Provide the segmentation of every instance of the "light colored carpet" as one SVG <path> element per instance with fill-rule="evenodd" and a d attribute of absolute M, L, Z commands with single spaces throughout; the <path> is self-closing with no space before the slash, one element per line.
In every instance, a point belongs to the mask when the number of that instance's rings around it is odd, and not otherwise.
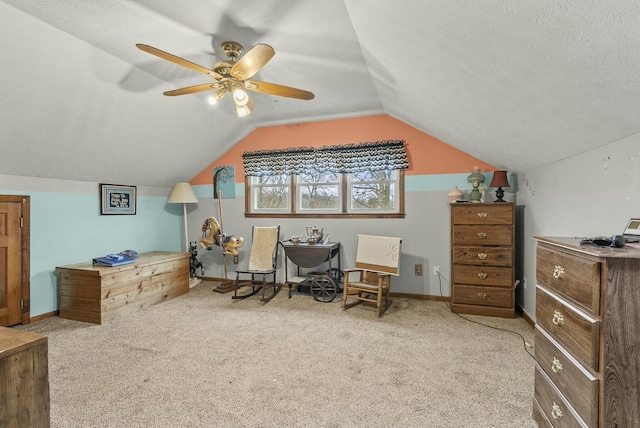
<path fill-rule="evenodd" d="M 21 328 L 48 336 L 52 427 L 455 427 L 536 427 L 532 414 L 534 361 L 525 350 L 521 336 L 473 324 L 450 312 L 444 303 L 395 298 L 393 305 L 382 318 L 376 318 L 372 308 L 361 306 L 342 311 L 341 302 L 319 303 L 307 295 L 297 294 L 288 300 L 285 288 L 269 304 L 260 304 L 258 296 L 232 302 L 231 295 L 212 292 L 216 283 L 204 282 L 191 289 L 190 293 L 100 326 L 53 317 Z M 485 317 L 469 317 L 499 327 L 516 331 L 533 344 L 533 331 L 522 318 L 508 320 Z"/>

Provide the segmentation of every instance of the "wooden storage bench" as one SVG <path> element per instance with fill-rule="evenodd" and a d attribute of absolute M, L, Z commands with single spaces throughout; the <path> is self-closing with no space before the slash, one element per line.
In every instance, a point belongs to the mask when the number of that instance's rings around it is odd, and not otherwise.
<path fill-rule="evenodd" d="M 134 263 L 115 267 L 93 266 L 91 262 L 81 263 L 55 268 L 59 279 L 60 317 L 99 324 L 118 317 L 181 295 L 189 292 L 190 260 L 190 253 L 160 252 L 141 253 Z"/>

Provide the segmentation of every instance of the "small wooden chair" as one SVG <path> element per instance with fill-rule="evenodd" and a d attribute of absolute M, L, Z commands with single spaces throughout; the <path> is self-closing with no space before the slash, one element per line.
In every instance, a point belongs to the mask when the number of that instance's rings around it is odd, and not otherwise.
<path fill-rule="evenodd" d="M 390 275 L 399 276 L 399 271 L 402 238 L 365 235 L 358 235 L 355 268 L 349 269 L 344 269 L 343 304 L 343 309 L 347 309 L 365 302 L 375 303 L 376 307 L 376 314 L 379 318 L 392 304 L 390 296 Z M 347 302 L 351 299 L 355 302 Z"/>

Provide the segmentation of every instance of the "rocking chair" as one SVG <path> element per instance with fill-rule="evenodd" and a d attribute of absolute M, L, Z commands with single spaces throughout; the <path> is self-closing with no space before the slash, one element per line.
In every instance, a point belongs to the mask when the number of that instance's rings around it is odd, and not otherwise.
<path fill-rule="evenodd" d="M 395 238 L 378 236 L 358 235 L 355 268 L 343 270 L 344 274 L 343 301 L 343 309 L 347 309 L 365 302 L 375 303 L 376 309 L 376 314 L 379 318 L 392 304 L 390 296 L 390 285 L 391 275 L 398 276 L 400 263 L 401 238 Z M 355 301 L 347 303 L 350 299 Z"/>
<path fill-rule="evenodd" d="M 277 259 L 279 240 L 279 226 L 271 227 L 254 227 L 252 233 L 252 245 L 247 269 L 236 271 L 235 291 L 231 299 L 244 299 L 254 295 L 262 290 L 262 296 L 261 301 L 266 303 L 272 299 L 281 289 L 281 284 L 276 283 L 276 277 Z M 249 287 L 252 289 L 250 293 L 238 295 L 238 291 L 244 287 Z M 266 293 L 267 289 L 271 292 Z"/>

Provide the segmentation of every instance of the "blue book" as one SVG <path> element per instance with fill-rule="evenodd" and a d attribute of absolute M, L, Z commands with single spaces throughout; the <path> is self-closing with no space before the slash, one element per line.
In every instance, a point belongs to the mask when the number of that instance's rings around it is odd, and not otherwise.
<path fill-rule="evenodd" d="M 118 260 L 118 258 L 106 256 L 107 257 L 100 257 L 92 259 L 92 264 L 95 266 L 99 266 L 114 267 L 134 263 L 136 259 L 129 257 L 125 256 L 121 256 L 122 258 Z"/>

